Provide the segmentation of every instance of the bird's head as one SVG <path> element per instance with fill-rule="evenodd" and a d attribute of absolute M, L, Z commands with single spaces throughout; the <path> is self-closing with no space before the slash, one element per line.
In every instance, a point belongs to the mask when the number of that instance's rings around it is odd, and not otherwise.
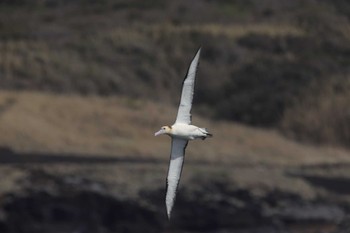
<path fill-rule="evenodd" d="M 172 129 L 172 127 L 170 126 L 162 126 L 160 130 L 155 133 L 155 137 L 156 136 L 163 134 L 170 134 Z"/>

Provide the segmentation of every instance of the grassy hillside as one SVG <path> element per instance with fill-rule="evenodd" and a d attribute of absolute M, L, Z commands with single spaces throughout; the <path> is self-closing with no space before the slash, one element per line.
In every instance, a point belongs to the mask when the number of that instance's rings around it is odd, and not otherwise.
<path fill-rule="evenodd" d="M 64 95 L 46 94 L 31 92 L 2 92 L 0 96 L 0 129 L 2 133 L 0 137 L 1 146 L 11 148 L 20 153 L 29 152 L 54 153 L 58 154 L 73 153 L 88 155 L 109 155 L 117 157 L 124 156 L 139 159 L 152 159 L 164 161 L 168 161 L 169 147 L 170 140 L 167 136 L 155 138 L 153 133 L 159 130 L 160 126 L 173 122 L 176 112 L 176 108 L 147 100 L 113 97 L 83 97 L 75 95 Z M 202 161 L 214 163 L 222 163 L 227 162 L 260 164 L 291 165 L 346 162 L 350 160 L 347 150 L 325 147 L 316 147 L 298 144 L 281 136 L 274 130 L 262 130 L 227 122 L 213 122 L 195 115 L 194 119 L 197 125 L 207 127 L 215 136 L 213 140 L 201 141 L 192 141 L 194 145 L 188 148 L 188 159 L 194 161 Z"/>
<path fill-rule="evenodd" d="M 341 0 L 333 1 L 274 1 L 243 0 L 227 1 L 197 1 L 189 5 L 187 1 L 129 1 L 49 0 L 39 1 L 17 0 L 0 2 L 0 88 L 4 90 L 37 90 L 61 93 L 92 95 L 122 95 L 134 98 L 144 98 L 165 103 L 177 104 L 181 80 L 194 53 L 199 46 L 203 47 L 195 99 L 198 112 L 213 119 L 233 120 L 256 126 L 279 127 L 284 133 L 297 139 L 346 145 L 350 139 L 348 133 L 338 133 L 338 128 L 350 132 L 348 114 L 343 111 L 348 102 L 331 104 L 327 111 L 339 114 L 335 123 L 326 123 L 326 128 L 333 128 L 331 133 L 324 129 L 324 122 L 310 127 L 309 121 L 325 122 L 318 118 L 327 118 L 327 112 L 318 110 L 324 99 L 332 99 L 334 95 L 342 95 L 348 101 L 349 86 L 342 84 L 349 79 L 350 30 L 349 23 L 350 3 Z M 305 117 L 293 118 L 298 111 L 309 116 L 307 121 Z M 333 91 L 318 92 L 328 88 L 328 83 L 332 83 Z M 339 91 L 338 86 L 348 87 Z M 313 107 L 301 105 L 306 102 Z M 340 101 L 337 96 L 334 101 Z"/>

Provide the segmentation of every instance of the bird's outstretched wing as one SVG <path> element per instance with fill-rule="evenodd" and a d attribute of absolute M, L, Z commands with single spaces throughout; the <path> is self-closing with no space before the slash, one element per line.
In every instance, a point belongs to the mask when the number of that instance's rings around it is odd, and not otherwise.
<path fill-rule="evenodd" d="M 196 54 L 190 65 L 190 66 L 183 82 L 182 92 L 181 97 L 180 103 L 175 124 L 178 123 L 190 124 L 191 122 L 191 115 L 190 111 L 191 111 L 193 97 L 194 89 L 195 78 L 199 59 L 201 48 L 200 48 Z"/>
<path fill-rule="evenodd" d="M 171 211 L 173 207 L 179 182 L 181 175 L 184 159 L 185 151 L 188 141 L 183 139 L 173 138 L 172 141 L 170 160 L 168 173 L 167 180 L 166 203 L 167 214 L 169 219 L 170 219 Z"/>

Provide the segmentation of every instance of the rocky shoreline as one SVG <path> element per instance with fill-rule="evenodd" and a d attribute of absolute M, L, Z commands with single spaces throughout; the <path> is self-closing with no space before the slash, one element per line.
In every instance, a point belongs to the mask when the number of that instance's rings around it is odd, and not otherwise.
<path fill-rule="evenodd" d="M 121 198 L 109 194 L 102 184 L 80 177 L 69 176 L 65 177 L 53 175 L 41 169 L 30 169 L 26 180 L 17 184 L 21 187 L 20 191 L 2 194 L 0 205 L 0 233 L 13 233 L 18 232 L 31 233 L 46 232 L 51 233 L 68 232 L 104 233 L 115 232 L 205 232 L 274 233 L 306 232 L 345 233 L 350 231 L 350 205 L 332 200 L 320 199 L 307 200 L 296 194 L 275 190 L 262 194 L 255 193 L 251 190 L 235 188 L 224 180 L 208 181 L 194 188 L 182 187 L 179 193 L 173 217 L 170 222 L 166 218 L 163 200 L 165 191 L 161 188 L 154 190 L 141 190 L 138 198 Z"/>

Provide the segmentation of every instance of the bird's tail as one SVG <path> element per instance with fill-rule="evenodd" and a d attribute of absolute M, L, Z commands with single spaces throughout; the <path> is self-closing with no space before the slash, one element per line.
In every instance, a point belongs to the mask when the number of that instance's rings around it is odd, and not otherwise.
<path fill-rule="evenodd" d="M 202 138 L 202 140 L 206 139 L 208 137 L 213 137 L 213 134 L 209 133 L 206 128 L 200 128 L 204 135 Z"/>

